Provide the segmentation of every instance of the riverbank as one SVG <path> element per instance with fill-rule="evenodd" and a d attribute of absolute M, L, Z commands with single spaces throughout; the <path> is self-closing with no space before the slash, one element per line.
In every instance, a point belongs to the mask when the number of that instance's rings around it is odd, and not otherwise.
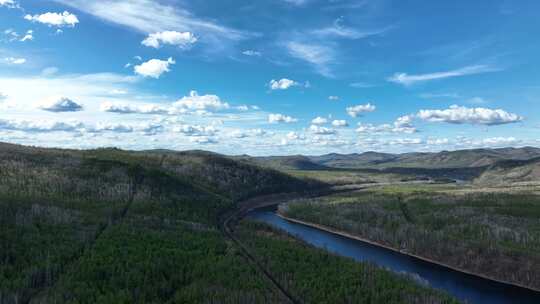
<path fill-rule="evenodd" d="M 379 247 L 404 255 L 414 258 L 449 269 L 458 272 L 476 277 L 506 285 L 525 289 L 533 292 L 540 293 L 540 290 L 520 284 L 497 279 L 477 273 L 472 272 L 434 260 L 391 247 L 387 245 L 372 241 L 356 235 L 333 228 L 318 224 L 308 222 L 292 218 L 277 212 L 276 215 L 281 218 L 288 221 L 324 231 L 330 233 L 366 243 Z"/>

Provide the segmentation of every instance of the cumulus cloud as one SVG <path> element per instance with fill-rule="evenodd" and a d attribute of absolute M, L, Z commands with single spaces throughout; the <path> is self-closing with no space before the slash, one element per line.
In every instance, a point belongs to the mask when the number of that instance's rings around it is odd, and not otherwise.
<path fill-rule="evenodd" d="M 268 118 L 268 122 L 271 123 L 293 123 L 298 121 L 297 119 L 290 116 L 285 115 L 281 114 L 269 114 Z"/>
<path fill-rule="evenodd" d="M 212 126 L 190 125 L 181 125 L 173 128 L 173 132 L 181 133 L 187 136 L 194 137 L 198 137 L 213 136 L 219 131 L 213 126 Z"/>
<path fill-rule="evenodd" d="M 154 104 L 138 105 L 121 104 L 108 102 L 101 103 L 100 110 L 106 112 L 122 114 L 163 114 L 170 113 L 168 109 Z"/>
<path fill-rule="evenodd" d="M 468 124 L 491 125 L 499 125 L 520 122 L 524 118 L 516 114 L 507 112 L 501 109 L 477 108 L 470 108 L 454 105 L 449 108 L 442 110 L 420 110 L 416 116 L 421 119 L 430 122 L 445 122 L 455 124 Z"/>
<path fill-rule="evenodd" d="M 332 126 L 337 127 L 348 127 L 349 125 L 347 121 L 345 120 L 333 120 L 332 122 Z"/>
<path fill-rule="evenodd" d="M 316 118 L 312 120 L 312 124 L 317 125 L 322 125 L 328 123 L 328 120 L 326 118 L 320 117 L 316 117 Z"/>
<path fill-rule="evenodd" d="M 378 125 L 358 123 L 358 127 L 355 132 L 362 133 L 402 133 L 409 134 L 416 133 L 417 129 L 412 125 L 413 116 L 407 115 L 398 118 L 393 124 L 384 124 Z"/>
<path fill-rule="evenodd" d="M 368 104 L 352 106 L 353 107 L 348 107 L 347 106 L 346 111 L 351 117 L 355 118 L 359 116 L 363 113 L 370 112 L 372 112 L 376 110 L 376 108 L 375 106 L 368 103 Z"/>
<path fill-rule="evenodd" d="M 522 142 L 514 137 L 492 137 L 490 138 L 486 138 L 481 140 L 482 145 L 497 146 L 504 146 L 513 145 Z"/>
<path fill-rule="evenodd" d="M 202 145 L 211 144 L 217 144 L 218 142 L 216 139 L 208 137 L 203 136 L 201 137 L 192 137 L 190 138 L 190 142 L 198 144 L 204 144 Z"/>
<path fill-rule="evenodd" d="M 309 131 L 314 134 L 321 135 L 331 135 L 336 134 L 336 130 L 329 128 L 324 127 L 315 125 L 311 125 L 309 128 Z"/>
<path fill-rule="evenodd" d="M 45 111 L 54 112 L 75 112 L 80 111 L 84 108 L 82 105 L 66 97 L 60 96 L 56 96 L 43 100 L 38 103 L 38 108 Z"/>
<path fill-rule="evenodd" d="M 291 131 L 286 134 L 286 139 L 291 140 L 295 140 L 302 139 L 302 136 L 297 132 Z"/>
<path fill-rule="evenodd" d="M 198 39 L 190 32 L 164 31 L 150 34 L 146 39 L 141 42 L 144 45 L 149 47 L 158 48 L 163 44 L 167 44 L 177 46 L 183 49 L 189 48 L 192 45 L 197 42 Z"/>
<path fill-rule="evenodd" d="M 13 131 L 32 132 L 40 133 L 53 132 L 71 132 L 79 130 L 84 129 L 84 124 L 78 121 L 71 121 L 63 122 L 59 121 L 43 120 L 35 120 L 31 121 L 27 120 L 11 119 L 0 119 L 0 129 L 5 130 Z"/>
<path fill-rule="evenodd" d="M 3 60 L 9 65 L 20 65 L 25 63 L 28 61 L 24 58 L 8 57 L 7 57 Z"/>
<path fill-rule="evenodd" d="M 174 107 L 181 110 L 183 109 L 187 110 L 202 111 L 214 111 L 228 109 L 231 107 L 227 102 L 222 101 L 219 96 L 213 95 L 200 95 L 195 91 L 191 91 L 189 96 L 185 96 L 173 104 Z"/>
<path fill-rule="evenodd" d="M 73 27 L 79 23 L 77 16 L 67 11 L 62 12 L 64 13 L 56 13 L 48 12 L 43 14 L 31 15 L 27 14 L 24 18 L 29 21 L 41 23 L 50 26 L 62 27 L 67 26 Z"/>
<path fill-rule="evenodd" d="M 404 73 L 397 73 L 392 76 L 388 78 L 388 81 L 400 84 L 407 86 L 422 82 L 440 79 L 456 77 L 490 72 L 499 71 L 500 69 L 485 65 L 474 65 L 465 67 L 455 70 L 425 74 L 411 75 Z"/>
<path fill-rule="evenodd" d="M 254 57 L 258 57 L 262 56 L 262 53 L 258 51 L 252 50 L 246 50 L 241 53 L 244 55 Z"/>
<path fill-rule="evenodd" d="M 272 79 L 269 83 L 269 86 L 271 90 L 286 90 L 292 87 L 300 85 L 299 84 L 299 83 L 293 80 L 288 79 L 286 78 L 282 78 L 284 79 L 276 80 Z"/>
<path fill-rule="evenodd" d="M 100 132 L 107 131 L 117 133 L 130 133 L 134 131 L 134 130 L 133 126 L 121 123 L 98 123 L 95 127 L 91 128 L 89 128 L 85 131 L 92 132 Z"/>
<path fill-rule="evenodd" d="M 412 145 L 419 145 L 424 143 L 424 141 L 422 139 L 418 138 L 400 138 L 396 139 L 393 139 L 388 142 L 389 145 L 405 145 L 403 146 Z"/>
<path fill-rule="evenodd" d="M 200 95 L 195 91 L 191 91 L 189 96 L 185 96 L 173 103 L 161 104 L 133 104 L 122 102 L 103 102 L 100 107 L 100 111 L 121 114 L 153 114 L 157 115 L 166 114 L 171 115 L 193 113 L 200 113 L 202 114 L 215 111 L 230 109 L 231 107 L 228 103 L 221 100 L 219 96 L 213 95 Z M 244 111 L 255 108 L 246 105 L 242 106 L 236 107 L 234 108 Z"/>
<path fill-rule="evenodd" d="M 144 77 L 149 77 L 157 79 L 164 73 L 170 71 L 170 65 L 177 63 L 171 57 L 166 60 L 152 59 L 139 65 L 136 65 L 134 68 L 135 73 L 140 75 Z"/>

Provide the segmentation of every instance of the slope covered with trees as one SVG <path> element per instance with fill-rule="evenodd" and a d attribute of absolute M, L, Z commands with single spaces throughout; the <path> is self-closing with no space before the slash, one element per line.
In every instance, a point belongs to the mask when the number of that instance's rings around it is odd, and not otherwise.
<path fill-rule="evenodd" d="M 288 300 L 255 268 L 246 259 L 244 254 L 219 231 L 221 215 L 236 209 L 240 200 L 276 192 L 315 191 L 327 185 L 310 180 L 294 178 L 279 172 L 235 161 L 216 154 L 198 151 L 185 152 L 157 151 L 134 152 L 111 149 L 84 151 L 33 148 L 0 143 L 0 304 L 23 303 L 284 303 Z M 303 272 L 313 262 L 318 272 L 294 274 L 296 283 L 287 287 L 303 301 L 323 299 L 318 295 L 310 295 L 304 284 L 314 284 L 320 280 L 327 290 L 331 289 L 324 277 L 316 277 L 333 271 L 335 264 L 325 264 L 329 256 L 295 241 L 284 247 L 261 235 L 258 226 L 242 226 L 242 236 L 264 260 L 267 266 L 283 270 L 287 267 L 302 266 Z M 402 293 L 412 299 L 446 299 L 444 297 L 404 279 L 374 267 L 356 266 L 355 272 L 333 278 L 332 282 L 342 286 L 339 293 L 335 292 L 324 298 L 330 303 L 346 302 L 342 294 L 350 292 L 355 296 L 365 292 L 370 293 L 357 298 L 363 302 L 373 297 L 395 299 Z M 352 275 L 372 276 L 376 282 L 357 289 L 346 287 Z M 303 256 L 309 257 L 302 265 L 288 264 L 291 258 L 298 260 Z M 337 262 L 344 269 L 355 263 Z M 384 297 L 382 286 L 393 291 Z M 296 255 L 287 257 L 280 254 L 282 250 Z M 262 249 L 275 246 L 275 250 L 266 252 Z M 368 291 L 372 285 L 379 291 Z"/>
<path fill-rule="evenodd" d="M 273 302 L 278 300 L 278 295 L 268 287 L 266 283 L 227 243 L 217 228 L 219 214 L 235 207 L 236 200 L 273 191 L 290 191 L 307 189 L 315 185 L 277 172 L 237 163 L 217 155 L 165 153 L 131 152 L 109 149 L 88 151 L 50 150 L 3 144 L 0 148 L 0 303 L 51 302 L 95 303 L 100 302 L 118 303 L 181 302 L 199 303 L 216 301 L 236 303 Z"/>
<path fill-rule="evenodd" d="M 412 254 L 418 255 L 454 267 L 500 280 L 540 289 L 540 242 L 540 196 L 531 192 L 518 193 L 462 191 L 452 187 L 445 189 L 441 186 L 428 187 L 410 186 L 377 189 L 350 194 L 335 195 L 323 198 L 301 200 L 281 207 L 280 212 L 290 217 L 348 232 L 366 239 Z"/>

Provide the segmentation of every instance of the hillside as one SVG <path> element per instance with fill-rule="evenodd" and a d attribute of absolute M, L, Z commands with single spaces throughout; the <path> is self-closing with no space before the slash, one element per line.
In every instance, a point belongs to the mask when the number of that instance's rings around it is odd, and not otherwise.
<path fill-rule="evenodd" d="M 175 302 L 179 303 L 232 302 L 260 303 L 269 300 L 279 302 L 277 296 L 269 290 L 265 282 L 240 256 L 230 252 L 229 246 L 218 230 L 218 219 L 221 213 L 233 208 L 238 200 L 267 193 L 307 190 L 320 184 L 296 179 L 279 172 L 233 161 L 220 155 L 200 152 L 180 152 L 160 151 L 134 152 L 111 149 L 83 151 L 33 148 L 0 143 L 0 303 L 122 303 Z"/>
<path fill-rule="evenodd" d="M 312 161 L 318 164 L 330 167 L 339 168 L 380 168 L 403 167 L 432 168 L 452 168 L 481 167 L 488 166 L 502 160 L 525 160 L 537 157 L 540 157 L 540 148 L 525 147 L 523 148 L 480 149 L 449 151 L 445 151 L 434 153 L 417 153 L 389 154 L 373 152 L 368 152 L 360 154 L 351 154 L 347 155 L 335 154 L 330 154 L 321 156 L 309 157 Z"/>
<path fill-rule="evenodd" d="M 540 157 L 528 160 L 511 160 L 501 161 L 494 164 L 484 171 L 484 173 L 475 180 L 475 183 L 481 185 L 509 185 L 515 183 L 540 182 Z"/>
<path fill-rule="evenodd" d="M 325 170 L 332 169 L 325 165 L 313 160 L 309 157 L 301 155 L 294 155 L 292 156 L 280 156 L 258 157 L 252 157 L 246 156 L 234 157 L 234 159 L 241 160 L 245 162 L 252 163 L 263 167 L 276 169 L 279 170 Z"/>

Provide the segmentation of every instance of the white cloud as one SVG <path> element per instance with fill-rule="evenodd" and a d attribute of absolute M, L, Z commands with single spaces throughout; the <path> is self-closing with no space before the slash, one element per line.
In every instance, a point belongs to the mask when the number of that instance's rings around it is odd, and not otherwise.
<path fill-rule="evenodd" d="M 271 90 L 286 90 L 292 87 L 300 85 L 299 84 L 299 83 L 293 80 L 288 79 L 286 78 L 282 78 L 284 79 L 276 80 L 272 79 L 269 83 L 269 86 Z"/>
<path fill-rule="evenodd" d="M 474 104 L 485 104 L 490 103 L 487 100 L 481 97 L 473 97 L 471 98 L 466 100 L 467 103 Z"/>
<path fill-rule="evenodd" d="M 311 125 L 308 130 L 314 134 L 321 135 L 331 135 L 336 134 L 336 130 L 329 128 L 324 127 L 315 125 Z"/>
<path fill-rule="evenodd" d="M 77 16 L 67 11 L 62 12 L 64 13 L 54 13 L 48 12 L 43 14 L 37 15 L 29 15 L 29 14 L 24 17 L 27 20 L 44 24 L 51 26 L 55 26 L 59 27 L 68 26 L 74 27 L 75 25 L 79 23 Z"/>
<path fill-rule="evenodd" d="M 8 57 L 4 58 L 4 60 L 7 64 L 12 65 L 20 65 L 25 63 L 28 61 L 24 58 Z"/>
<path fill-rule="evenodd" d="M 441 145 L 445 145 L 449 144 L 449 140 L 446 138 L 438 138 L 436 139 L 428 139 L 427 142 L 428 145 L 436 145 L 434 146 Z"/>
<path fill-rule="evenodd" d="M 182 126 L 177 126 L 173 128 L 173 132 L 181 133 L 187 136 L 192 137 L 198 137 L 213 136 L 219 131 L 213 126 L 212 126 L 190 125 L 180 125 Z"/>
<path fill-rule="evenodd" d="M 499 71 L 500 69 L 485 65 L 473 65 L 450 71 L 425 74 L 414 75 L 410 75 L 406 73 L 397 73 L 392 76 L 388 78 L 388 81 L 400 84 L 407 86 L 422 82 L 440 79 L 456 77 L 483 73 Z"/>
<path fill-rule="evenodd" d="M 355 82 L 353 83 L 352 83 L 348 86 L 355 88 L 370 88 L 375 86 L 372 84 L 361 82 Z"/>
<path fill-rule="evenodd" d="M 258 57 L 262 56 L 262 53 L 258 51 L 250 50 L 246 50 L 241 53 L 244 55 L 254 57 Z"/>
<path fill-rule="evenodd" d="M 27 120 L 13 119 L 0 119 L 0 129 L 3 130 L 17 131 L 30 132 L 71 132 L 79 130 L 84 129 L 84 125 L 80 122 L 75 120 L 63 122 L 59 121 L 45 120 L 33 120 L 31 121 Z"/>
<path fill-rule="evenodd" d="M 346 111 L 351 117 L 355 118 L 359 116 L 360 114 L 368 112 L 374 112 L 376 109 L 377 108 L 369 103 L 368 104 L 352 106 L 353 107 L 348 107 L 347 106 Z"/>
<path fill-rule="evenodd" d="M 293 57 L 305 61 L 315 66 L 317 70 L 321 75 L 329 77 L 333 76 L 329 66 L 334 61 L 336 56 L 334 50 L 330 47 L 325 45 L 313 43 L 305 43 L 296 41 L 292 41 L 285 44 L 288 53 Z"/>
<path fill-rule="evenodd" d="M 75 112 L 83 110 L 83 106 L 76 102 L 66 97 L 58 96 L 54 96 L 41 101 L 38 103 L 37 107 L 42 110 L 52 112 Z"/>
<path fill-rule="evenodd" d="M 10 8 L 14 8 L 18 7 L 18 3 L 13 0 L 0 0 L 0 7 L 3 6 Z"/>
<path fill-rule="evenodd" d="M 298 121 L 297 119 L 290 116 L 285 115 L 281 114 L 269 114 L 268 118 L 268 122 L 271 123 L 293 123 Z"/>
<path fill-rule="evenodd" d="M 433 122 L 444 122 L 456 124 L 469 124 L 492 125 L 498 125 L 519 122 L 524 119 L 519 115 L 507 112 L 501 109 L 477 108 L 470 108 L 454 105 L 448 109 L 442 110 L 420 110 L 416 116 L 423 120 Z"/>
<path fill-rule="evenodd" d="M 135 73 L 145 77 L 151 77 L 157 79 L 164 73 L 170 71 L 170 66 L 176 63 L 171 57 L 167 60 L 152 59 L 139 65 L 136 65 L 134 68 Z"/>
<path fill-rule="evenodd" d="M 198 18 L 192 13 L 178 6 L 168 5 L 152 0 L 56 0 L 56 1 L 75 8 L 79 10 L 115 24 L 123 25 L 144 33 L 153 33 L 167 31 L 189 32 L 201 35 L 201 39 L 211 42 L 217 42 L 225 40 L 230 40 L 235 41 L 243 39 L 252 35 L 248 33 L 217 24 L 211 21 Z"/>
<path fill-rule="evenodd" d="M 114 89 L 109 93 L 112 95 L 124 95 L 128 94 L 128 92 L 124 90 L 120 89 Z"/>
<path fill-rule="evenodd" d="M 227 102 L 222 101 L 219 96 L 213 95 L 200 95 L 195 91 L 191 91 L 189 96 L 185 96 L 173 104 L 173 107 L 180 109 L 200 111 L 214 111 L 228 109 L 231 107 Z"/>
<path fill-rule="evenodd" d="M 292 131 L 286 134 L 288 135 L 284 136 L 289 140 L 297 140 L 302 138 L 298 132 L 294 132 Z"/>
<path fill-rule="evenodd" d="M 163 44 L 175 45 L 183 49 L 189 48 L 192 44 L 196 43 L 198 39 L 190 32 L 164 31 L 150 34 L 146 39 L 141 42 L 144 45 L 149 47 L 158 48 Z"/>
<path fill-rule="evenodd" d="M 60 70 L 56 67 L 47 67 L 41 71 L 41 75 L 44 76 L 51 76 L 57 74 L 59 71 Z"/>
<path fill-rule="evenodd" d="M 424 141 L 422 139 L 418 138 L 397 138 L 399 139 L 394 139 L 389 141 L 388 144 L 391 145 L 405 145 L 403 146 L 412 145 L 419 145 L 424 143 Z"/>
<path fill-rule="evenodd" d="M 151 104 L 141 105 L 116 104 L 110 102 L 106 102 L 101 104 L 100 109 L 101 111 L 106 112 L 122 114 L 164 114 L 169 113 L 169 110 L 166 108 Z"/>
<path fill-rule="evenodd" d="M 349 125 L 347 121 L 345 120 L 333 120 L 332 122 L 332 126 L 337 127 L 348 127 Z"/>
<path fill-rule="evenodd" d="M 301 6 L 307 3 L 309 1 L 307 0 L 281 0 L 283 1 L 290 4 L 297 6 Z"/>
<path fill-rule="evenodd" d="M 190 142 L 198 144 L 204 144 L 202 145 L 211 144 L 217 144 L 218 142 L 216 139 L 208 137 L 204 137 L 190 137 Z"/>
<path fill-rule="evenodd" d="M 0 93 L 0 102 L 1 102 L 7 99 L 8 97 L 8 95 L 1 92 Z"/>
<path fill-rule="evenodd" d="M 368 37 L 382 34 L 386 32 L 391 29 L 391 27 L 369 30 L 358 30 L 353 28 L 347 27 L 343 25 L 343 18 L 341 17 L 336 19 L 333 25 L 325 28 L 315 30 L 310 33 L 321 38 L 329 38 L 333 37 L 351 39 L 360 39 Z"/>
<path fill-rule="evenodd" d="M 402 116 L 397 119 L 393 124 L 384 124 L 378 125 L 358 123 L 358 127 L 355 132 L 362 133 L 369 133 L 367 134 L 376 133 L 400 133 L 411 134 L 417 132 L 416 128 L 412 125 L 413 116 L 409 115 L 405 115 L 407 116 Z"/>
<path fill-rule="evenodd" d="M 481 140 L 481 144 L 491 146 L 503 146 L 514 145 L 520 142 L 520 140 L 519 140 L 514 137 L 492 137 L 490 138 L 486 138 Z"/>
<path fill-rule="evenodd" d="M 328 120 L 326 118 L 320 117 L 316 117 L 316 118 L 312 120 L 312 124 L 318 125 L 322 125 L 328 123 Z"/>
<path fill-rule="evenodd" d="M 339 101 L 340 99 L 340 97 L 338 96 L 330 96 L 327 98 L 331 101 Z"/>
<path fill-rule="evenodd" d="M 129 125 L 121 123 L 98 123 L 95 127 L 87 129 L 86 131 L 91 132 L 102 132 L 106 131 L 118 133 L 130 133 L 134 131 L 133 127 Z"/>
<path fill-rule="evenodd" d="M 34 39 L 33 34 L 33 30 L 28 30 L 25 35 L 25 36 L 22 37 L 19 41 L 23 42 L 28 41 L 30 41 Z"/>

